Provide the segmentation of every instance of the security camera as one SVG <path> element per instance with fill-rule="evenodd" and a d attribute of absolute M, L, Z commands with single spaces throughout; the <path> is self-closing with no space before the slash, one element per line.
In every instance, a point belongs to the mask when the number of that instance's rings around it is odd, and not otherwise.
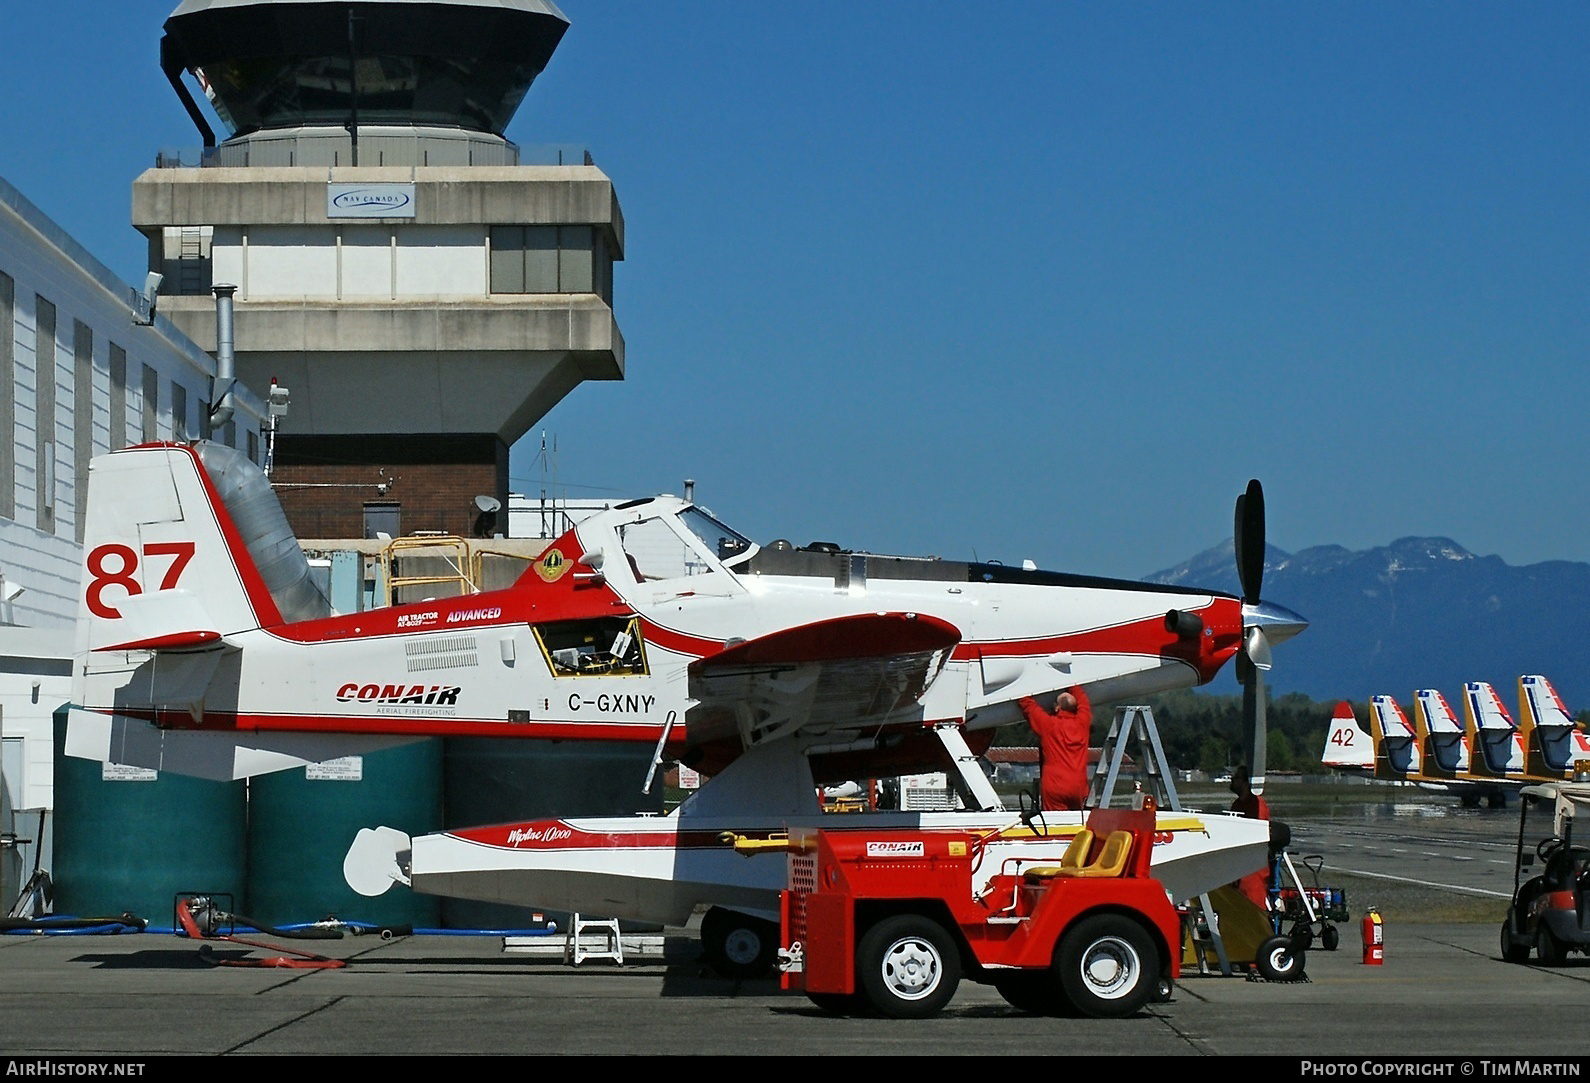
<path fill-rule="evenodd" d="M 158 302 L 158 291 L 164 277 L 160 272 L 150 271 L 146 276 L 142 291 L 133 294 L 134 323 L 146 326 L 153 324 Z"/>

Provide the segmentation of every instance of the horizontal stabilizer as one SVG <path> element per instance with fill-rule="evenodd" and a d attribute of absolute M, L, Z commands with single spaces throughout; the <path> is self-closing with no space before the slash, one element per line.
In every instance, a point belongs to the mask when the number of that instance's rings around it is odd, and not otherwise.
<path fill-rule="evenodd" d="M 129 596 L 119 602 L 121 619 L 116 628 L 117 641 L 96 646 L 92 649 L 99 652 L 116 651 L 190 649 L 219 646 L 222 636 L 217 623 L 197 596 L 184 588 Z"/>

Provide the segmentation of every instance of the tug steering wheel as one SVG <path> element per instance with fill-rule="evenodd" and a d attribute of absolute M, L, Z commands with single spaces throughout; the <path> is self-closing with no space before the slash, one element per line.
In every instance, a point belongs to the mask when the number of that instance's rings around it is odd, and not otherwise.
<path fill-rule="evenodd" d="M 1042 818 L 1038 800 L 1035 794 L 1024 791 L 1019 791 L 1019 816 L 1022 823 L 1028 830 L 1041 837 L 1048 837 L 1048 829 L 1046 821 Z"/>

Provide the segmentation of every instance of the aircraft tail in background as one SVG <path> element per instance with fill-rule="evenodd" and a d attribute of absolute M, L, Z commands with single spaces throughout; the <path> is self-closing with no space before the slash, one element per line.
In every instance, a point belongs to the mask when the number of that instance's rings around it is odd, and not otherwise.
<path fill-rule="evenodd" d="M 1590 760 L 1590 745 L 1547 678 L 1539 675 L 1524 675 L 1519 678 L 1519 729 L 1524 747 L 1527 774 L 1543 778 L 1571 778 L 1575 762 L 1582 759 Z"/>
<path fill-rule="evenodd" d="M 1321 760 L 1325 766 L 1340 770 L 1372 772 L 1375 765 L 1375 743 L 1369 734 L 1360 729 L 1350 703 L 1343 701 L 1336 705 Z"/>
<path fill-rule="evenodd" d="M 1521 741 L 1514 722 L 1491 685 L 1485 682 L 1469 682 L 1464 685 L 1465 731 L 1470 747 L 1470 776 L 1477 778 L 1501 778 L 1522 773 L 1524 765 Z"/>
<path fill-rule="evenodd" d="M 1422 772 L 1420 747 L 1416 732 L 1393 697 L 1384 695 L 1371 696 L 1369 707 L 1371 730 L 1374 746 L 1374 773 L 1377 778 L 1400 780 L 1419 777 Z"/>
<path fill-rule="evenodd" d="M 1433 779 L 1455 779 L 1468 774 L 1470 755 L 1463 726 L 1440 691 L 1435 689 L 1422 689 L 1415 692 L 1415 717 L 1414 726 L 1421 752 L 1423 775 Z"/>

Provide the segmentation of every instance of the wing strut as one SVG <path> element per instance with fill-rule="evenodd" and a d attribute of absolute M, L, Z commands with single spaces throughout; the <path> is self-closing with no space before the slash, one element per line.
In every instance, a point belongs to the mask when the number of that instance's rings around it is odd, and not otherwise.
<path fill-rule="evenodd" d="M 642 792 L 649 795 L 656 772 L 663 758 L 665 749 L 677 716 L 676 712 L 669 710 L 653 756 L 646 777 Z"/>
<path fill-rule="evenodd" d="M 969 797 L 978 811 L 1002 811 L 1004 806 L 978 762 L 966 743 L 959 722 L 945 722 L 934 725 L 933 730 L 948 754 L 959 778 L 963 798 Z"/>

